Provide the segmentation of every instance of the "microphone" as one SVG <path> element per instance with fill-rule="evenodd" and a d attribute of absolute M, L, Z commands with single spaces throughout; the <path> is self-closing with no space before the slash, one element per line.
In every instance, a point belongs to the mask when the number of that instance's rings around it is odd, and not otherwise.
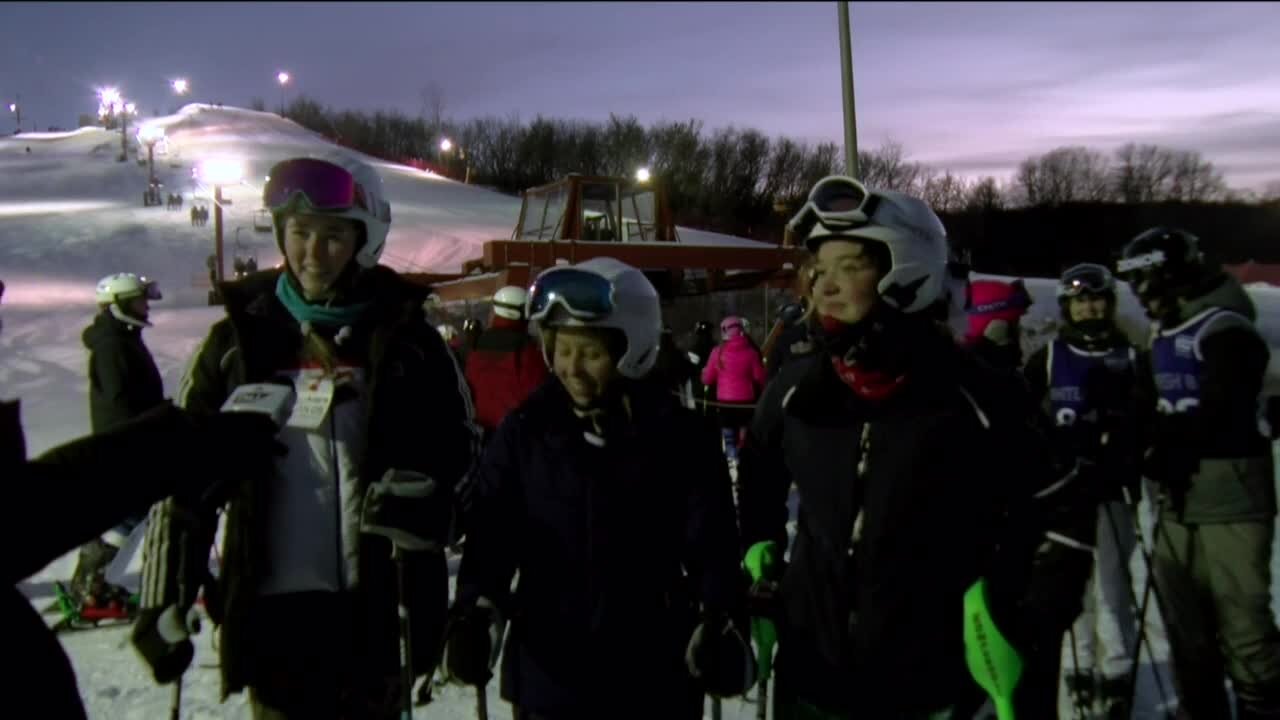
<path fill-rule="evenodd" d="M 222 413 L 255 413 L 269 417 L 278 429 L 284 427 L 292 412 L 296 397 L 293 384 L 287 380 L 277 379 L 270 382 L 246 384 L 237 387 L 226 400 L 221 408 Z"/>

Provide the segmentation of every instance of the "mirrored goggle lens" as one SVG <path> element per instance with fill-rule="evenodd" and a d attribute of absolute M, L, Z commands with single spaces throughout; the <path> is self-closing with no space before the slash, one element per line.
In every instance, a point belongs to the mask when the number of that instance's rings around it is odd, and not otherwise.
<path fill-rule="evenodd" d="M 819 184 L 813 188 L 809 199 L 820 213 L 842 213 L 854 211 L 861 208 L 867 196 L 865 189 L 858 185 L 842 179 L 833 179 Z"/>
<path fill-rule="evenodd" d="M 312 159 L 298 159 L 280 164 L 273 168 L 263 192 L 263 205 L 270 209 L 282 208 L 292 201 L 295 195 L 302 194 L 314 209 L 339 210 L 357 207 L 368 208 L 362 193 L 353 176 L 346 170 L 330 163 Z"/>
<path fill-rule="evenodd" d="M 595 274 L 571 268 L 566 268 L 548 272 L 536 280 L 530 294 L 530 317 L 535 320 L 544 317 L 554 305 L 559 304 L 574 316 L 584 318 L 601 318 L 610 315 L 614 309 L 612 297 L 612 285 L 607 279 Z"/>
<path fill-rule="evenodd" d="M 1110 273 L 1104 268 L 1099 266 L 1095 267 L 1080 268 L 1063 276 L 1059 290 L 1061 295 L 1070 296 L 1075 296 L 1083 293 L 1100 294 L 1111 290 L 1113 283 Z"/>

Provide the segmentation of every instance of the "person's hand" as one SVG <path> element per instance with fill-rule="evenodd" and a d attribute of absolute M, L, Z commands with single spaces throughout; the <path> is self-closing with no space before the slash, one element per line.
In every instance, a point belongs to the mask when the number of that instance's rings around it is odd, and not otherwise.
<path fill-rule="evenodd" d="M 446 679 L 457 684 L 484 687 L 491 678 L 500 653 L 504 622 L 500 614 L 487 598 L 481 597 L 474 603 L 453 607 L 445 632 L 444 668 Z"/>
<path fill-rule="evenodd" d="M 275 460 L 287 453 L 287 448 L 277 440 L 278 429 L 270 417 L 255 413 L 219 413 L 191 417 L 203 442 L 201 457 L 191 459 L 201 464 L 204 472 L 191 473 L 192 481 L 183 481 L 175 492 L 174 497 L 180 504 L 207 507 L 224 504 L 238 482 L 260 480 L 272 476 Z"/>
<path fill-rule="evenodd" d="M 190 610 L 184 611 L 174 604 L 165 608 L 142 608 L 135 620 L 131 636 L 133 646 L 150 669 L 157 683 L 166 684 L 178 680 L 190 665 L 194 656 L 194 648 L 189 636 L 199 630 L 197 618 Z"/>

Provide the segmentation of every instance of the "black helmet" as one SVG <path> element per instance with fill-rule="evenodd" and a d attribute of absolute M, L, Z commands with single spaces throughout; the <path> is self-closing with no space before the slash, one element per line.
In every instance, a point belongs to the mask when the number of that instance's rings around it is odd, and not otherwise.
<path fill-rule="evenodd" d="M 1116 306 L 1115 280 L 1109 269 L 1104 266 L 1092 263 L 1080 263 L 1066 270 L 1060 277 L 1056 293 L 1063 321 L 1069 325 L 1076 326 L 1086 337 L 1096 337 L 1104 335 L 1114 327 L 1114 318 Z M 1068 304 L 1070 299 L 1084 295 L 1105 298 L 1108 302 L 1106 318 L 1076 322 L 1072 320 Z"/>
<path fill-rule="evenodd" d="M 1117 266 L 1119 276 L 1130 284 L 1135 293 L 1145 305 L 1153 300 L 1162 300 L 1171 307 L 1176 298 L 1188 292 L 1212 272 L 1200 249 L 1198 238 L 1185 230 L 1168 227 L 1155 227 L 1138 235 L 1125 246 Z"/>

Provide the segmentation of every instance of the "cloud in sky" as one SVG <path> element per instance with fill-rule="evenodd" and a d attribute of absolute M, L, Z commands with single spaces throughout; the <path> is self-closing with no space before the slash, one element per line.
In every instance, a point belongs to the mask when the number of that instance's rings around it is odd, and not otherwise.
<path fill-rule="evenodd" d="M 167 80 L 180 75 L 192 79 L 192 99 L 245 104 L 254 96 L 278 104 L 277 69 L 291 70 L 301 91 L 333 107 L 421 109 L 420 89 L 432 80 L 443 88 L 447 114 L 462 118 L 484 114 L 605 119 L 610 112 L 636 115 L 643 121 L 697 118 L 709 129 L 732 124 L 813 141 L 842 140 L 842 114 L 835 2 L 814 3 L 308 4 L 0 4 L 0 98 L 22 92 L 25 120 L 70 127 L 79 113 L 93 111 L 93 86 L 116 81 L 147 109 L 171 109 Z M 1229 184 L 1258 187 L 1280 173 L 1280 3 L 851 3 L 859 142 L 866 148 L 894 138 L 916 159 L 967 173 L 1009 174 L 1022 158 L 1065 144 L 1086 144 L 1105 151 L 1129 141 L 1167 144 L 1199 150 L 1226 171 Z"/>

